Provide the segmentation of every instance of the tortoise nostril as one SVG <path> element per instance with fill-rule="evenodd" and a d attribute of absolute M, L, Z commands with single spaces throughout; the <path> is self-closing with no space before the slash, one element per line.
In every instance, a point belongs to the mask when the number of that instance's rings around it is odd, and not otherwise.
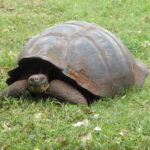
<path fill-rule="evenodd" d="M 39 81 L 39 77 L 34 77 L 34 81 L 37 82 Z"/>
<path fill-rule="evenodd" d="M 39 82 L 39 77 L 33 77 L 35 78 L 30 78 L 30 81 L 33 82 Z"/>

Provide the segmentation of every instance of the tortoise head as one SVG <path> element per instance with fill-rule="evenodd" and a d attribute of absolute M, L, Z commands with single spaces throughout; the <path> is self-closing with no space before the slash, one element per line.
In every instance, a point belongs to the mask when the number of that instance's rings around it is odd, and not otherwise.
<path fill-rule="evenodd" d="M 45 74 L 35 74 L 31 75 L 28 79 L 28 90 L 35 94 L 39 94 L 44 92 L 48 89 L 49 85 L 48 78 Z"/>

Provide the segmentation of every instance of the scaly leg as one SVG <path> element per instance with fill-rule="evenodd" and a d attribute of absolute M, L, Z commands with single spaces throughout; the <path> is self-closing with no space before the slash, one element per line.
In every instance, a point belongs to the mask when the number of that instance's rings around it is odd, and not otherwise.
<path fill-rule="evenodd" d="M 67 101 L 71 103 L 78 104 L 83 104 L 87 105 L 87 102 L 85 98 L 79 91 L 69 84 L 63 81 L 59 80 L 52 80 L 50 83 L 48 91 L 48 95 L 49 94 L 54 97 L 58 99 L 59 100 Z"/>
<path fill-rule="evenodd" d="M 10 97 L 8 96 L 13 97 L 19 97 L 27 88 L 27 80 L 20 80 L 18 81 L 17 81 L 12 84 L 7 88 L 1 91 L 0 92 L 0 97 Z"/>

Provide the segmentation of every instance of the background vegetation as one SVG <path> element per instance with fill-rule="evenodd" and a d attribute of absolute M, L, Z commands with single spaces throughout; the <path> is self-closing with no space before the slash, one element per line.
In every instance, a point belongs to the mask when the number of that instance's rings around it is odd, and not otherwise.
<path fill-rule="evenodd" d="M 30 97 L 21 97 L 20 99 L 6 98 L 0 100 L 0 144 L 1 150 L 9 149 L 12 150 L 38 150 L 61 149 L 69 150 L 74 149 L 114 150 L 121 150 L 125 149 L 132 150 L 136 149 L 141 150 L 150 150 L 150 78 L 147 78 L 143 89 L 139 91 L 132 89 L 123 96 L 119 96 L 113 99 L 107 99 L 93 103 L 90 107 L 81 106 L 77 105 L 65 104 L 56 105 L 56 101 L 50 99 L 35 101 Z M 70 20 L 83 20 L 96 23 L 108 29 L 118 36 L 126 45 L 137 59 L 141 60 L 150 67 L 150 0 L 104 0 L 52 0 L 0 0 L 0 89 L 4 88 L 7 86 L 5 82 L 7 75 L 7 71 L 13 67 L 18 55 L 29 38 L 30 37 L 38 33 L 49 26 L 64 22 Z"/>

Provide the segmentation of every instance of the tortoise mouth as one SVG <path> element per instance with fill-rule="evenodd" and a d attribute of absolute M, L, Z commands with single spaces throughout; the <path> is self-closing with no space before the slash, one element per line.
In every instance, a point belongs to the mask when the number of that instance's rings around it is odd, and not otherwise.
<path fill-rule="evenodd" d="M 28 90 L 31 92 L 37 94 L 35 93 L 39 94 L 37 93 L 42 93 L 46 91 L 47 91 L 47 90 L 49 86 L 48 79 L 46 75 L 42 74 L 35 74 L 37 75 L 33 75 L 29 77 L 28 82 Z"/>
<path fill-rule="evenodd" d="M 38 85 L 34 85 L 28 84 L 28 90 L 33 93 L 38 94 L 46 92 L 49 86 L 49 84 Z"/>

